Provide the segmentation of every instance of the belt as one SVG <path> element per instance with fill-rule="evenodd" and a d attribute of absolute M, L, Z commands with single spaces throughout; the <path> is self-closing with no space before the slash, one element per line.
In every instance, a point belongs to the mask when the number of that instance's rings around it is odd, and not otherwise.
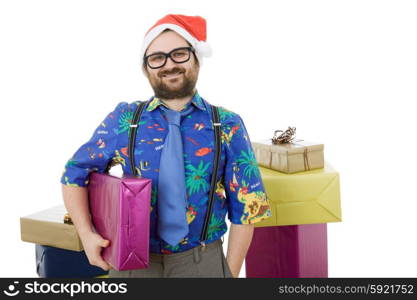
<path fill-rule="evenodd" d="M 182 252 L 177 253 L 167 254 L 150 253 L 150 261 L 155 262 L 161 262 L 169 260 L 175 260 L 187 257 L 188 256 L 196 255 L 196 252 L 200 251 L 204 251 L 221 246 L 223 242 L 222 239 L 219 239 L 215 241 L 205 245 L 204 247 L 200 245 Z"/>

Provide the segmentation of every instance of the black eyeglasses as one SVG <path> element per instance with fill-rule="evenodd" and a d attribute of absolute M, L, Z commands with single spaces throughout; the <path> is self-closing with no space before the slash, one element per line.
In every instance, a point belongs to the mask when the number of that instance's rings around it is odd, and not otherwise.
<path fill-rule="evenodd" d="M 167 58 L 170 57 L 173 62 L 178 63 L 183 63 L 187 62 L 190 58 L 191 57 L 190 52 L 194 53 L 195 50 L 191 47 L 179 47 L 181 48 L 176 48 L 170 51 L 169 53 L 159 52 L 146 56 L 144 56 L 144 60 L 151 69 L 155 69 L 163 67 L 166 63 L 167 62 Z"/>

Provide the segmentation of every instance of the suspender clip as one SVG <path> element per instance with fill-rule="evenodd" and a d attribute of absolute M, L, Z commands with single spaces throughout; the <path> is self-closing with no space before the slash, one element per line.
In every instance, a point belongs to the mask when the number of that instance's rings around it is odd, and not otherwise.
<path fill-rule="evenodd" d="M 201 251 L 204 251 L 206 249 L 206 245 L 204 241 L 200 241 L 201 247 Z"/>

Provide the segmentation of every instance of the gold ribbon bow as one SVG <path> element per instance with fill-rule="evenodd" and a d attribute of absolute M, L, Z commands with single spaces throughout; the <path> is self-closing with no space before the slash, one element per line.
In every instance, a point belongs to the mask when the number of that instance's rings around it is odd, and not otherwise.
<path fill-rule="evenodd" d="M 64 220 L 63 220 L 65 224 L 73 224 L 72 220 L 69 214 L 70 213 L 66 213 L 64 216 Z"/>
<path fill-rule="evenodd" d="M 276 130 L 274 133 L 274 137 L 271 139 L 273 144 L 277 144 L 290 143 L 294 140 L 296 131 L 296 127 L 287 127 L 289 128 L 284 131 L 282 130 Z M 283 133 L 278 136 L 277 135 L 278 132 L 282 132 Z"/>

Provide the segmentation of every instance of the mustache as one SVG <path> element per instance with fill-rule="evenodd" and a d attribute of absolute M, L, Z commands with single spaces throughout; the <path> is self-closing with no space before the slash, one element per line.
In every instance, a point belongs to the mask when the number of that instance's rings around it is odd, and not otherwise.
<path fill-rule="evenodd" d="M 185 73 L 185 70 L 183 68 L 175 67 L 174 68 L 170 70 L 166 70 L 162 71 L 159 73 L 158 72 L 158 77 L 162 78 L 163 76 L 173 74 L 180 72 Z"/>

